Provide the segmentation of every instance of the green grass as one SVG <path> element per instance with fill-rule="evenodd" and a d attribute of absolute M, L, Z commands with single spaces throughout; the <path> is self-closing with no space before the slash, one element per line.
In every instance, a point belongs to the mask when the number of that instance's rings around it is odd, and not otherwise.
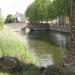
<path fill-rule="evenodd" d="M 25 63 L 34 63 L 35 65 L 36 61 L 36 60 L 32 54 L 28 51 L 25 43 L 23 43 L 23 42 L 20 37 L 20 36 L 8 29 L 9 30 L 3 29 L 5 30 L 0 31 L 0 57 L 5 56 L 10 56 L 15 57 L 21 61 Z"/>
<path fill-rule="evenodd" d="M 0 72 L 0 75 L 9 75 L 11 74 L 7 73 Z"/>

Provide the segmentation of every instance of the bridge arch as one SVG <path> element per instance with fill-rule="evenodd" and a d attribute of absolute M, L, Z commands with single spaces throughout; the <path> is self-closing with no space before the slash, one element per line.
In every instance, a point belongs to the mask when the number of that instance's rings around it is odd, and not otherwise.
<path fill-rule="evenodd" d="M 26 26 L 22 28 L 21 27 L 21 31 L 25 31 L 27 33 L 31 32 L 33 29 L 31 27 L 27 26 Z"/>

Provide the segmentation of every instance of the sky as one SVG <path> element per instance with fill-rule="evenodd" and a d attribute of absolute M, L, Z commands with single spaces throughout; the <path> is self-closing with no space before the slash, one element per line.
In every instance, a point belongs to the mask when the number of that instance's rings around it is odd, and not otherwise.
<path fill-rule="evenodd" d="M 32 3 L 34 0 L 0 0 L 0 7 L 2 12 L 2 16 L 4 16 L 4 17 L 8 14 L 13 14 L 13 16 L 16 12 L 23 13 L 24 13 L 28 5 Z"/>

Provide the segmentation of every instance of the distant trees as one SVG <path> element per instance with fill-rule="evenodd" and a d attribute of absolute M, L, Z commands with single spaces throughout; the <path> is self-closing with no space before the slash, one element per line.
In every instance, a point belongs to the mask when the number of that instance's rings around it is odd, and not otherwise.
<path fill-rule="evenodd" d="M 0 31 L 3 27 L 3 23 L 4 24 L 3 20 L 0 16 Z"/>
<path fill-rule="evenodd" d="M 25 14 L 27 18 L 30 18 L 28 19 L 32 22 L 40 22 L 45 21 L 46 22 L 51 20 L 57 17 L 58 16 L 62 16 L 63 17 L 71 15 L 70 14 L 70 0 L 52 0 L 54 1 L 50 0 L 36 0 L 31 4 L 30 4 L 26 11 L 26 14 Z"/>
<path fill-rule="evenodd" d="M 10 13 L 9 16 L 8 14 L 5 20 L 5 23 L 12 23 L 13 21 L 13 17 Z"/>

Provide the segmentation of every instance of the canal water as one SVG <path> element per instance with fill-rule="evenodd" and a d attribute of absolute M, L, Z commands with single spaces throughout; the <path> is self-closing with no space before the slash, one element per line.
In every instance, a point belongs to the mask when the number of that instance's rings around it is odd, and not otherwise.
<path fill-rule="evenodd" d="M 70 40 L 70 35 L 67 33 L 63 33 L 51 31 L 33 31 L 28 34 L 25 33 L 25 31 L 22 31 L 18 33 L 21 35 L 22 39 L 25 43 L 27 43 L 28 50 L 36 57 L 37 61 L 37 65 L 40 66 L 45 66 L 46 68 L 47 65 L 51 65 L 57 63 L 59 63 L 61 61 L 68 51 Z"/>

